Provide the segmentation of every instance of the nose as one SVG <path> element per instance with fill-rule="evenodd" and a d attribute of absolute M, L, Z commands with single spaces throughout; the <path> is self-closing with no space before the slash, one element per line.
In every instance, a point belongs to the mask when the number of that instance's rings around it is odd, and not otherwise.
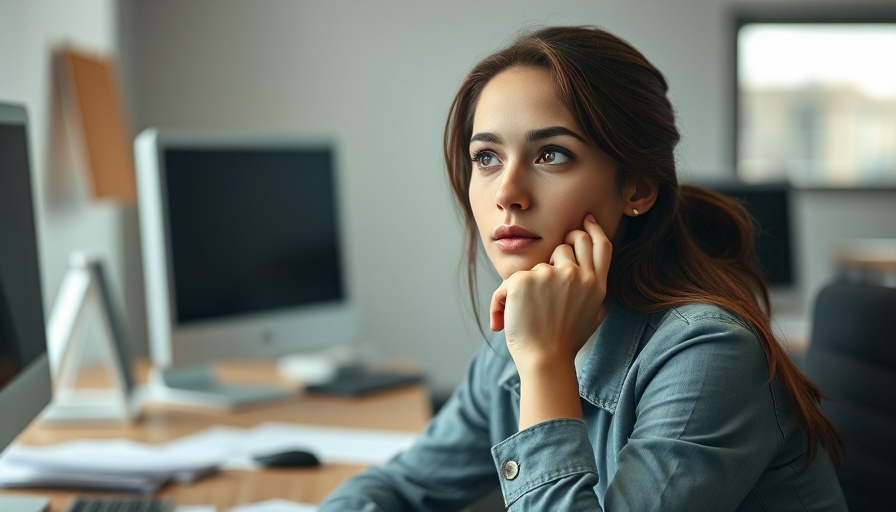
<path fill-rule="evenodd" d="M 496 193 L 496 205 L 501 210 L 515 209 L 524 210 L 528 209 L 531 204 L 531 198 L 527 181 L 527 177 L 524 166 L 518 165 L 506 165 L 498 186 Z"/>

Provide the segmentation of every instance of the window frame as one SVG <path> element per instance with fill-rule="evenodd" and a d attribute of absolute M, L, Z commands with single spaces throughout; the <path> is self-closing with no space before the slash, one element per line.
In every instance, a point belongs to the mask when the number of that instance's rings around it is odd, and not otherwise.
<path fill-rule="evenodd" d="M 830 4 L 801 3 L 803 4 L 748 5 L 734 6 L 729 13 L 729 64 L 727 76 L 729 77 L 729 103 L 731 107 L 730 132 L 730 160 L 734 177 L 742 181 L 743 177 L 738 165 L 739 145 L 739 132 L 741 119 L 739 75 L 739 57 L 738 38 L 741 28 L 746 25 L 758 23 L 771 24 L 891 24 L 896 25 L 896 4 L 852 4 L 848 3 Z M 801 190 L 822 190 L 879 191 L 896 190 L 896 178 L 891 182 L 881 183 L 861 182 L 851 185 L 818 182 L 810 184 L 792 183 L 793 188 Z M 786 180 L 787 176 L 779 176 L 774 180 Z"/>

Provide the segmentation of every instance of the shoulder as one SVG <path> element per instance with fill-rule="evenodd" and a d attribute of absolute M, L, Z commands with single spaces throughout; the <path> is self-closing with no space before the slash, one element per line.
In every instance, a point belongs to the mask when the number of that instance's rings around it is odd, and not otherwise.
<path fill-rule="evenodd" d="M 752 330 L 744 319 L 738 315 L 717 305 L 701 303 L 696 303 L 676 307 L 651 316 L 649 323 L 658 329 L 663 328 L 685 329 L 697 331 L 710 330 L 727 330 L 740 328 L 752 334 Z"/>
<path fill-rule="evenodd" d="M 651 315 L 648 321 L 648 330 L 646 334 L 650 335 L 649 345 L 653 345 L 657 347 L 666 347 L 690 341 L 699 338 L 706 343 L 715 340 L 737 340 L 748 343 L 754 342 L 758 344 L 758 338 L 752 327 L 741 317 L 733 312 L 715 305 L 699 303 L 681 306 Z"/>
<path fill-rule="evenodd" d="M 766 356 L 756 332 L 742 317 L 721 307 L 709 304 L 689 304 L 651 315 L 642 344 L 643 348 L 638 358 L 642 366 L 662 366 L 674 359 L 696 369 L 715 369 L 736 374 L 759 375 L 767 378 L 767 373 L 756 370 L 767 368 Z"/>

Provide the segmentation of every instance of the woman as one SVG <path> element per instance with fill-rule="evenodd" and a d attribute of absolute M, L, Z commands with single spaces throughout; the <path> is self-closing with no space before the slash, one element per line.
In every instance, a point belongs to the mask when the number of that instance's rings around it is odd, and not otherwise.
<path fill-rule="evenodd" d="M 533 32 L 479 63 L 466 78 L 451 107 L 445 134 L 445 153 L 450 179 L 467 227 L 468 274 L 473 298 L 476 252 L 479 241 L 502 280 L 490 303 L 490 326 L 497 336 L 473 359 L 466 378 L 411 450 L 345 483 L 322 504 L 321 510 L 456 510 L 499 485 L 509 510 L 743 511 L 846 510 L 833 467 L 839 462 L 840 438 L 818 409 L 819 393 L 779 347 L 769 327 L 767 288 L 754 264 L 752 225 L 739 205 L 705 189 L 677 184 L 673 149 L 679 139 L 664 77 L 634 48 L 607 32 L 594 28 L 558 27 Z"/>

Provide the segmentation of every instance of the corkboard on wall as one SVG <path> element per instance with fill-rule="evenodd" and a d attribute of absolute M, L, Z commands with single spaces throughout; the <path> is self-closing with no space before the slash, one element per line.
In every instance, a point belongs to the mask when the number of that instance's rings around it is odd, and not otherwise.
<path fill-rule="evenodd" d="M 91 178 L 94 199 L 111 199 L 132 204 L 136 202 L 135 175 L 130 131 L 124 117 L 121 96 L 116 75 L 111 60 L 105 56 L 87 54 L 71 48 L 60 48 L 56 54 L 67 114 L 73 116 L 69 124 L 77 129 L 76 139 L 80 140 Z"/>

